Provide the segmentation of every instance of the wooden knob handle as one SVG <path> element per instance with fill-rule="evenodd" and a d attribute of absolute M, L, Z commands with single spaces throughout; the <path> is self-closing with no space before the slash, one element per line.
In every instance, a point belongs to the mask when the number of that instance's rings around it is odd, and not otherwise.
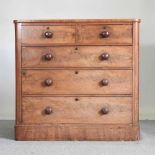
<path fill-rule="evenodd" d="M 45 60 L 49 61 L 53 59 L 53 55 L 50 53 L 48 53 L 44 55 Z"/>
<path fill-rule="evenodd" d="M 100 112 L 102 113 L 100 114 L 104 114 L 104 115 L 109 113 L 109 109 L 107 107 L 103 107 L 105 108 L 102 108 Z"/>
<path fill-rule="evenodd" d="M 53 37 L 53 33 L 49 31 L 46 31 L 44 34 L 45 37 L 48 38 L 52 38 Z"/>
<path fill-rule="evenodd" d="M 46 107 L 44 111 L 46 112 L 44 113 L 48 115 L 51 114 L 53 112 L 51 107 Z"/>
<path fill-rule="evenodd" d="M 109 83 L 110 82 L 106 79 L 103 79 L 101 82 L 102 87 L 103 86 L 107 86 Z"/>
<path fill-rule="evenodd" d="M 108 53 L 105 53 L 101 54 L 100 58 L 102 59 L 100 60 L 108 60 L 110 56 Z"/>
<path fill-rule="evenodd" d="M 53 82 L 51 79 L 47 79 L 44 81 L 45 85 L 46 86 L 50 86 L 54 83 Z"/>
<path fill-rule="evenodd" d="M 107 31 L 104 31 L 100 33 L 101 38 L 108 38 L 110 35 L 111 34 Z"/>

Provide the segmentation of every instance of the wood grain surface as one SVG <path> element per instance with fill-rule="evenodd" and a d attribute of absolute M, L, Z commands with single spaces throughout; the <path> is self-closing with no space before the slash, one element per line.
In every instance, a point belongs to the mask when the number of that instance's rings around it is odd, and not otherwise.
<path fill-rule="evenodd" d="M 22 93 L 25 94 L 132 94 L 132 70 L 23 70 L 22 79 Z M 50 86 L 46 86 L 43 82 L 47 79 L 53 80 L 53 84 Z M 102 86 L 101 82 L 104 78 L 108 80 L 108 85 L 106 86 Z"/>
<path fill-rule="evenodd" d="M 97 123 L 106 124 L 128 124 L 132 123 L 132 115 L 131 111 L 132 105 L 132 98 L 128 97 L 23 97 L 22 101 L 23 121 L 24 124 L 35 124 L 39 123 L 43 124 L 50 123 L 88 123 L 99 124 Z M 46 114 L 45 111 L 48 106 L 52 109 L 52 113 L 50 114 Z M 108 113 L 106 114 L 102 113 L 102 108 L 106 108 L 108 109 Z"/>
<path fill-rule="evenodd" d="M 57 47 L 23 47 L 22 50 L 22 67 L 48 67 L 46 68 L 55 67 L 63 67 L 61 68 L 68 67 L 114 67 L 132 67 L 132 46 L 75 46 L 66 46 L 59 46 Z M 109 58 L 107 60 L 103 60 L 102 61 L 101 56 L 105 53 L 109 54 Z M 49 61 L 45 59 L 46 54 L 51 54 L 53 58 Z"/>
<path fill-rule="evenodd" d="M 31 26 L 22 26 L 22 43 L 28 44 L 32 44 L 39 43 L 37 44 L 52 43 L 75 43 L 75 26 L 68 26 L 62 25 L 64 26 L 35 26 L 37 27 Z M 53 33 L 53 37 L 51 38 L 45 38 L 44 33 L 47 32 L 51 32 Z"/>
<path fill-rule="evenodd" d="M 16 139 L 19 140 L 87 140 L 104 141 L 102 140 L 109 141 L 128 141 L 139 140 L 140 136 L 139 135 L 139 128 L 138 126 L 124 125 L 108 125 L 102 124 L 104 125 L 98 124 L 51 124 L 49 125 L 17 125 L 16 128 Z"/>
<path fill-rule="evenodd" d="M 81 43 L 98 44 L 107 45 L 111 45 L 116 44 L 121 45 L 126 44 L 124 45 L 132 44 L 132 25 L 105 25 L 107 26 L 101 25 L 82 25 L 77 27 L 78 31 L 77 36 L 78 34 L 78 37 L 77 42 Z M 110 34 L 108 38 L 104 38 L 100 37 L 101 32 L 105 32 L 103 31 L 107 32 L 111 33 Z"/>

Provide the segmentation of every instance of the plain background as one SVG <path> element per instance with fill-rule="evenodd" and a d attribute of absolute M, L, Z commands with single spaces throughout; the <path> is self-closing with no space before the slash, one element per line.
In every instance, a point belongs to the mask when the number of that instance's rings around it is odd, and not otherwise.
<path fill-rule="evenodd" d="M 155 119 L 155 1 L 153 0 L 0 0 L 0 119 L 15 119 L 15 61 L 14 30 L 13 19 L 53 19 L 76 18 L 139 18 L 143 21 L 141 22 L 140 37 L 140 77 L 140 119 Z"/>

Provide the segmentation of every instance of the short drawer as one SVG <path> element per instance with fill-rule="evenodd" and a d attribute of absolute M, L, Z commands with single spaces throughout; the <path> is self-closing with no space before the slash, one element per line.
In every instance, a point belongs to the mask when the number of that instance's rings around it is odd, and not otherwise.
<path fill-rule="evenodd" d="M 56 69 L 52 70 L 48 69 L 50 70 L 23 70 L 22 77 L 22 93 L 25 94 L 132 94 L 132 70 L 79 70 L 66 70 Z"/>
<path fill-rule="evenodd" d="M 73 26 L 23 26 L 22 29 L 22 43 L 27 44 L 53 44 L 70 43 L 75 43 L 75 27 Z"/>
<path fill-rule="evenodd" d="M 22 112 L 23 123 L 27 124 L 31 124 L 31 123 L 35 124 L 40 123 L 44 124 L 45 123 L 91 123 L 89 124 L 95 123 L 95 124 L 99 123 L 104 124 L 127 124 L 132 123 L 132 98 L 128 97 L 24 97 L 22 100 L 22 108 L 23 114 Z"/>
<path fill-rule="evenodd" d="M 70 46 L 64 47 L 66 46 L 61 46 L 59 47 L 23 47 L 22 50 L 22 67 L 132 67 L 132 47 L 130 46 L 75 46 Z"/>
<path fill-rule="evenodd" d="M 78 41 L 79 43 L 88 44 L 96 44 L 109 45 L 113 45 L 117 44 L 119 45 L 132 44 L 132 25 L 82 25 L 78 27 Z"/>

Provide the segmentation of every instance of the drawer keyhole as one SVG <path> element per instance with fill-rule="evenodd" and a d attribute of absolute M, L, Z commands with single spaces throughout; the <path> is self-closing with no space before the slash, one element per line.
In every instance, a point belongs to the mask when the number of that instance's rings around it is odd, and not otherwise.
<path fill-rule="evenodd" d="M 75 71 L 75 74 L 78 74 L 79 72 L 80 71 Z"/>
<path fill-rule="evenodd" d="M 79 101 L 79 98 L 75 98 L 75 101 Z"/>

